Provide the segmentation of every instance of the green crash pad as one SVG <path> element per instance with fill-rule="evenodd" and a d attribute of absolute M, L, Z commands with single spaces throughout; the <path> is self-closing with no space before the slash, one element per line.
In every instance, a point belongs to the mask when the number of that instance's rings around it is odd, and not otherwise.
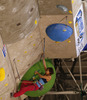
<path fill-rule="evenodd" d="M 56 75 L 56 73 L 53 65 L 52 64 L 51 60 L 46 59 L 46 61 L 45 59 L 47 67 L 52 67 L 54 71 L 54 75 L 53 73 L 52 78 L 50 81 L 45 84 L 44 83 L 44 88 L 42 90 L 32 91 L 28 91 L 24 94 L 31 97 L 36 97 L 41 96 L 47 93 L 53 86 L 55 81 Z M 21 81 L 26 80 L 32 80 L 32 78 L 34 75 L 35 71 L 39 71 L 39 74 L 40 72 L 43 76 L 45 73 L 44 66 L 42 60 L 40 61 L 35 64 L 26 72 Z M 36 76 L 38 80 L 39 77 Z M 20 85 L 19 86 L 20 88 Z"/>

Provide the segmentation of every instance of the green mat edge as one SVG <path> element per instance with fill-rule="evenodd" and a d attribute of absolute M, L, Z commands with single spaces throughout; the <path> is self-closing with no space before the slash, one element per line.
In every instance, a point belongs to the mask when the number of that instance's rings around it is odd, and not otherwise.
<path fill-rule="evenodd" d="M 56 78 L 56 74 L 55 69 L 53 65 L 51 60 L 49 59 L 45 59 L 47 67 L 51 67 L 47 65 L 49 64 L 48 63 L 50 64 L 54 71 L 54 74 L 52 76 L 52 82 L 49 84 L 51 85 L 49 89 L 46 89 L 34 91 L 28 91 L 24 94 L 31 97 L 38 97 L 43 95 L 47 93 L 53 86 Z M 26 77 L 26 76 L 28 72 L 28 71 L 32 69 L 32 67 L 36 66 L 36 68 L 38 64 L 42 64 L 43 63 L 42 60 L 38 62 L 33 65 L 24 75 L 21 80 L 29 80 L 29 77 Z M 48 83 L 44 85 L 44 87 L 50 82 L 50 80 Z M 21 82 L 19 85 L 19 90 L 20 88 Z M 32 75 L 30 76 L 33 76 L 33 72 Z M 39 65 L 38 67 L 40 67 Z M 44 70 L 44 67 L 43 68 Z M 36 72 L 36 69 L 35 70 Z M 44 71 L 45 73 L 45 70 Z M 47 91 L 46 92 L 46 90 L 47 90 Z"/>

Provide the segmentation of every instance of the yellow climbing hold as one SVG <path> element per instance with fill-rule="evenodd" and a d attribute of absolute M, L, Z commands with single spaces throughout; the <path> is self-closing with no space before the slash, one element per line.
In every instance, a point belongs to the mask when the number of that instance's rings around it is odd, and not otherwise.
<path fill-rule="evenodd" d="M 17 60 L 17 62 L 20 62 L 20 60 Z"/>
<path fill-rule="evenodd" d="M 65 32 L 66 30 L 67 29 L 62 30 Z"/>
<path fill-rule="evenodd" d="M 72 0 L 72 5 L 74 2 L 74 0 Z"/>
<path fill-rule="evenodd" d="M 37 24 L 37 20 L 35 20 L 35 24 Z"/>
<path fill-rule="evenodd" d="M 67 22 L 70 24 L 72 24 L 72 21 Z"/>
<path fill-rule="evenodd" d="M 26 53 L 27 53 L 27 51 L 23 52 Z"/>
<path fill-rule="evenodd" d="M 1 100 L 2 100 L 2 97 L 0 97 Z"/>
<path fill-rule="evenodd" d="M 72 12 L 73 11 L 69 10 L 69 13 L 72 14 Z"/>
<path fill-rule="evenodd" d="M 61 42 L 55 41 L 55 43 L 59 43 Z"/>
<path fill-rule="evenodd" d="M 8 86 L 8 83 L 6 83 L 5 86 Z"/>
<path fill-rule="evenodd" d="M 5 72 L 4 68 L 0 68 L 0 81 L 3 81 L 5 78 Z"/>
<path fill-rule="evenodd" d="M 70 39 L 68 42 L 69 43 L 71 43 Z"/>
<path fill-rule="evenodd" d="M 32 36 L 29 37 L 32 38 Z"/>
<path fill-rule="evenodd" d="M 33 44 L 34 47 L 36 44 Z"/>

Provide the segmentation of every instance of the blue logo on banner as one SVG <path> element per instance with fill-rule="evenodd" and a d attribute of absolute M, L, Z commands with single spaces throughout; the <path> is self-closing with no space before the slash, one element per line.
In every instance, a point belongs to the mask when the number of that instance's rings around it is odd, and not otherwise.
<path fill-rule="evenodd" d="M 4 44 L 2 51 L 5 58 L 6 56 L 6 46 Z"/>

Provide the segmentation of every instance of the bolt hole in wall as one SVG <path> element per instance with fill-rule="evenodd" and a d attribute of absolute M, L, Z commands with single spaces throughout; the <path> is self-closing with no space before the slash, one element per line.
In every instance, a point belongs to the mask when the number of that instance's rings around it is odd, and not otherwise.
<path fill-rule="evenodd" d="M 30 12 L 32 12 L 34 9 L 35 8 L 31 8 Z"/>
<path fill-rule="evenodd" d="M 20 26 L 21 24 L 22 23 L 17 23 L 17 26 Z"/>

